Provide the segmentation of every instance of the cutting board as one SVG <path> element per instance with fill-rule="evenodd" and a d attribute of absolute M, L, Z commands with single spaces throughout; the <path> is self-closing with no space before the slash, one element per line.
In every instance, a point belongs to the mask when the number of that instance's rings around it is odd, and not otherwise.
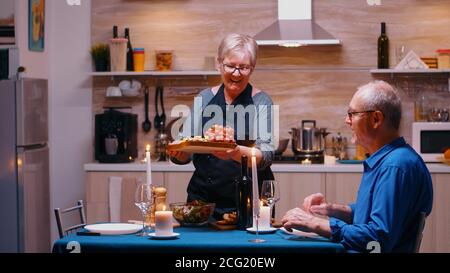
<path fill-rule="evenodd" d="M 184 141 L 179 143 L 174 143 L 168 144 L 167 149 L 170 150 L 187 152 L 192 153 L 200 153 L 207 154 L 215 151 L 219 151 L 224 152 L 228 150 L 233 149 L 238 145 L 234 143 L 216 142 L 204 142 L 196 141 L 192 142 L 188 141 Z"/>
<path fill-rule="evenodd" d="M 237 226 L 235 225 L 227 225 L 219 224 L 216 222 L 209 222 L 209 226 L 218 230 L 233 230 L 237 228 Z M 277 221 L 272 221 L 272 222 L 271 226 L 277 228 L 278 228 L 282 227 L 282 223 Z"/>
<path fill-rule="evenodd" d="M 220 230 L 233 230 L 237 228 L 237 226 L 235 225 L 227 225 L 219 224 L 216 222 L 209 222 L 209 226 L 215 229 Z"/>

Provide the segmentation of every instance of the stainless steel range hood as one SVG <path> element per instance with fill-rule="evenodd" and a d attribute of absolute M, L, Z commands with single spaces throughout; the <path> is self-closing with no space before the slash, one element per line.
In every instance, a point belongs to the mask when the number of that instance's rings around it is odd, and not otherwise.
<path fill-rule="evenodd" d="M 278 0 L 278 20 L 268 27 L 254 36 L 255 39 L 259 45 L 276 45 L 290 47 L 309 45 L 339 45 L 341 42 L 313 21 L 312 16 L 312 0 Z"/>

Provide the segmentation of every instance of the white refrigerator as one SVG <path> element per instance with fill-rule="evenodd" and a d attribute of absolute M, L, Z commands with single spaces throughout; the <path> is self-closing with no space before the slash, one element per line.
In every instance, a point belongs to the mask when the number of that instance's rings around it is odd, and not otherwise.
<path fill-rule="evenodd" d="M 0 223 L 0 252 L 4 253 L 25 252 L 50 252 L 50 220 L 49 165 L 48 130 L 48 84 L 46 79 L 37 79 L 26 78 L 18 80 L 0 80 Z"/>

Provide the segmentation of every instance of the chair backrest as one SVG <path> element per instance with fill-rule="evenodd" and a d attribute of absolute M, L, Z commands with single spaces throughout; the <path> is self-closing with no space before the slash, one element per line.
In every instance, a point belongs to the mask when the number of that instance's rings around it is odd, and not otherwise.
<path fill-rule="evenodd" d="M 78 200 L 76 206 L 72 207 L 62 210 L 59 208 L 55 208 L 54 211 L 56 219 L 57 226 L 60 238 L 63 238 L 65 235 L 85 226 L 86 224 L 86 219 L 84 211 L 84 205 L 82 200 Z M 72 226 L 66 227 L 63 225 L 62 220 L 62 216 L 66 214 L 74 211 L 78 211 L 80 219 L 80 223 Z"/>
<path fill-rule="evenodd" d="M 420 212 L 419 217 L 419 225 L 416 233 L 414 245 L 414 252 L 417 253 L 419 252 L 422 239 L 423 235 L 423 231 L 425 226 L 426 214 L 425 212 Z"/>

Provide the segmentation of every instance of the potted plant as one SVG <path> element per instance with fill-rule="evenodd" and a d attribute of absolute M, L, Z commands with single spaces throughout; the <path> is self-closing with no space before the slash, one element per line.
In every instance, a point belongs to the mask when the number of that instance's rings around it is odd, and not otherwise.
<path fill-rule="evenodd" d="M 95 71 L 108 71 L 108 69 L 110 61 L 110 57 L 109 46 L 106 44 L 100 43 L 92 46 L 90 52 L 94 63 L 95 69 Z"/>

